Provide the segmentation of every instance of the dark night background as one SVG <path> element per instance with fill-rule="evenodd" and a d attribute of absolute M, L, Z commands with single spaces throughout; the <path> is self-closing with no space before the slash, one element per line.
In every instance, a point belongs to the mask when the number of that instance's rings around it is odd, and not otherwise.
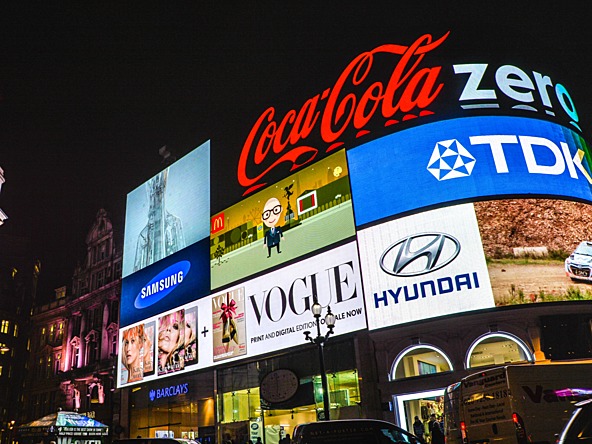
<path fill-rule="evenodd" d="M 271 105 L 281 117 L 291 108 L 298 110 L 306 100 L 334 84 L 338 75 L 356 55 L 385 43 L 409 44 L 426 32 L 437 37 L 452 31 L 440 54 L 443 63 L 489 62 L 493 67 L 510 62 L 528 72 L 535 70 L 566 86 L 576 105 L 585 137 L 590 141 L 592 108 L 591 77 L 592 59 L 592 34 L 588 20 L 592 6 L 586 2 L 535 2 L 314 2 L 198 2 L 186 9 L 173 2 L 137 6 L 71 3 L 39 7 L 0 7 L 0 162 L 6 181 L 0 194 L 0 206 L 10 217 L 0 229 L 4 236 L 30 236 L 43 266 L 39 299 L 50 299 L 56 286 L 69 285 L 76 262 L 84 260 L 86 234 L 99 208 L 107 209 L 117 231 L 123 233 L 126 194 L 163 168 L 158 150 L 164 144 L 178 159 L 208 139 L 212 144 L 212 214 L 240 200 L 243 190 L 236 180 L 236 167 L 242 144 L 258 116 Z M 276 177 L 288 174 L 280 169 Z"/>

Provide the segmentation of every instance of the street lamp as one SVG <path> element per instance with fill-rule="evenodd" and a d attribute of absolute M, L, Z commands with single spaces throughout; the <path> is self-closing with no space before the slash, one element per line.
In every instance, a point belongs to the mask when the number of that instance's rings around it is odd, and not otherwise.
<path fill-rule="evenodd" d="M 315 300 L 311 308 L 315 320 L 317 331 L 317 336 L 313 338 L 310 331 L 304 331 L 305 340 L 317 345 L 319 353 L 319 362 L 323 396 L 323 404 L 324 420 L 330 420 L 330 410 L 328 384 L 325 370 L 324 355 L 324 345 L 333 331 L 335 324 L 336 317 L 331 311 L 330 306 L 327 307 L 327 313 L 325 317 L 325 324 L 328 330 L 325 336 L 321 335 L 320 323 L 320 319 L 322 312 L 322 306 Z"/>

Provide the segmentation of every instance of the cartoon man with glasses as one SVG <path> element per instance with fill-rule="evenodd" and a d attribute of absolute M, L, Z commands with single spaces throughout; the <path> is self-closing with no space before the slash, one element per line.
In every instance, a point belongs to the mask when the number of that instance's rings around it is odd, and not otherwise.
<path fill-rule="evenodd" d="M 281 253 L 280 246 L 280 241 L 283 235 L 280 227 L 276 227 L 282 212 L 282 206 L 277 198 L 271 198 L 265 203 L 262 214 L 262 220 L 265 225 L 270 228 L 270 229 L 265 232 L 264 239 L 264 247 L 266 246 L 268 250 L 268 259 L 271 255 L 271 251 L 274 246 L 276 247 L 278 253 Z"/>

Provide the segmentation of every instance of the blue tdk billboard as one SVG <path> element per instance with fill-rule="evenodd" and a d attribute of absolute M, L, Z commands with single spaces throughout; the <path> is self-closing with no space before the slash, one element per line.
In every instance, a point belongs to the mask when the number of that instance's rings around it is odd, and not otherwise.
<path fill-rule="evenodd" d="M 519 117 L 487 116 L 462 118 L 428 124 L 384 137 L 347 151 L 356 225 L 360 226 L 391 217 L 458 202 L 507 197 L 557 197 L 592 202 L 592 176 L 590 150 L 585 140 L 571 129 L 546 121 Z"/>
<path fill-rule="evenodd" d="M 123 275 L 120 324 L 125 326 L 208 294 L 210 287 L 209 253 L 210 193 L 210 143 L 206 142 L 150 179 L 145 183 L 128 194 L 127 200 L 122 277 Z"/>

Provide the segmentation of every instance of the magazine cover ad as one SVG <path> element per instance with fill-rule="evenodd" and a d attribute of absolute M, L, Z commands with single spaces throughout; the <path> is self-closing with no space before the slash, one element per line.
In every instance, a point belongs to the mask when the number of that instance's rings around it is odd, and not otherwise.
<path fill-rule="evenodd" d="M 121 362 L 122 366 L 121 379 L 121 383 L 129 383 L 143 380 L 145 369 L 147 369 L 152 360 L 150 356 L 150 351 L 151 347 L 147 340 L 145 332 L 145 326 L 142 324 L 128 328 L 123 331 L 121 349 Z"/>
<path fill-rule="evenodd" d="M 163 316 L 159 318 L 158 337 L 158 375 L 162 375 L 183 370 L 185 364 L 184 360 L 185 350 L 185 325 L 184 310 L 182 309 Z"/>
<path fill-rule="evenodd" d="M 155 373 L 154 355 L 154 350 L 156 342 L 155 337 L 156 329 L 155 322 L 154 320 L 144 324 L 144 358 L 143 362 L 144 366 L 143 375 L 144 377 L 152 375 Z"/>
<path fill-rule="evenodd" d="M 244 286 L 234 290 L 217 295 L 212 298 L 213 352 L 213 358 L 214 362 L 246 354 L 245 303 L 245 297 Z"/>
<path fill-rule="evenodd" d="M 185 364 L 186 366 L 198 363 L 197 336 L 197 305 L 185 309 L 185 340 L 184 338 L 185 346 Z"/>

